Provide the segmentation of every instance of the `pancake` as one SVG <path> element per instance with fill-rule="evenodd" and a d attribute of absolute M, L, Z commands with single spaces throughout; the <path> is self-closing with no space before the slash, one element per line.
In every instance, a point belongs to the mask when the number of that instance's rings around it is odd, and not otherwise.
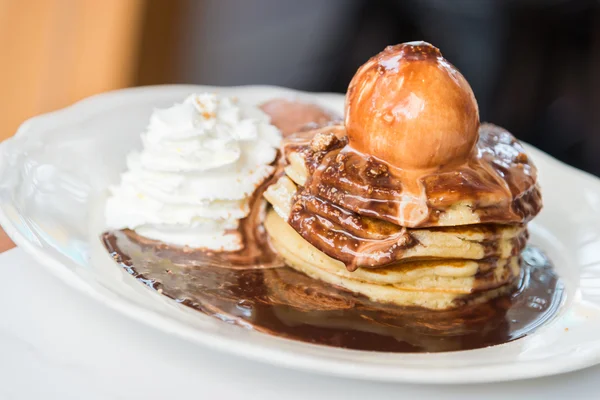
<path fill-rule="evenodd" d="M 311 211 L 321 219 L 306 219 L 299 222 L 311 222 L 295 229 L 303 238 L 329 256 L 346 263 L 349 270 L 355 270 L 358 266 L 378 268 L 392 262 L 433 259 L 453 259 L 480 260 L 493 257 L 498 258 L 508 258 L 519 254 L 526 242 L 528 234 L 524 226 L 498 225 L 484 225 L 413 229 L 404 229 L 393 224 L 364 217 L 339 208 L 336 213 Z M 286 221 L 291 214 L 291 206 L 294 197 L 298 197 L 296 185 L 287 177 L 283 177 L 267 189 L 264 196 L 272 204 L 275 211 Z M 333 222 L 332 218 L 339 214 L 343 215 Z M 356 264 L 348 264 L 353 259 Z"/>
<path fill-rule="evenodd" d="M 275 250 L 283 257 L 289 266 L 311 277 L 365 296 L 373 301 L 405 306 L 417 306 L 432 309 L 443 309 L 454 308 L 467 302 L 471 304 L 486 301 L 510 290 L 520 271 L 518 256 L 507 259 L 489 260 L 479 262 L 463 260 L 443 260 L 405 263 L 385 268 L 372 269 L 360 268 L 353 272 L 349 272 L 342 263 L 326 255 L 306 241 L 276 213 L 271 210 L 266 217 L 265 226 Z"/>

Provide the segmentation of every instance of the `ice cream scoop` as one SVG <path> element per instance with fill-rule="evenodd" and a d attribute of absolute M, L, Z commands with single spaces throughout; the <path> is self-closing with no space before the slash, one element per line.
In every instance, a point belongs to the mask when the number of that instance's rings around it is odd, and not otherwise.
<path fill-rule="evenodd" d="M 472 152 L 478 139 L 479 116 L 477 103 L 472 90 L 465 78 L 445 59 L 437 48 L 426 42 L 411 42 L 388 47 L 372 58 L 359 69 L 350 83 L 346 100 L 345 123 L 350 146 L 359 152 L 370 155 L 401 169 L 429 169 L 464 163 Z"/>

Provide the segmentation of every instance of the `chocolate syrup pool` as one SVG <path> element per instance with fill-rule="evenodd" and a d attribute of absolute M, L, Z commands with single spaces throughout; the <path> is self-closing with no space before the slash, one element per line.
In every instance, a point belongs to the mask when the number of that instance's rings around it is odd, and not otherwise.
<path fill-rule="evenodd" d="M 198 252 L 185 254 L 180 250 L 145 242 L 130 232 L 115 231 L 104 234 L 103 242 L 114 259 L 140 282 L 180 303 L 227 322 L 281 337 L 317 344 L 360 350 L 406 353 L 452 351 L 474 349 L 510 342 L 531 333 L 554 316 L 563 298 L 563 286 L 556 276 L 548 259 L 537 249 L 530 247 L 522 253 L 522 271 L 519 284 L 514 293 L 496 298 L 486 303 L 447 311 L 434 311 L 420 308 L 402 307 L 377 303 L 342 289 L 310 278 L 288 267 L 260 268 L 233 268 L 225 262 L 221 265 L 209 256 L 199 256 Z"/>

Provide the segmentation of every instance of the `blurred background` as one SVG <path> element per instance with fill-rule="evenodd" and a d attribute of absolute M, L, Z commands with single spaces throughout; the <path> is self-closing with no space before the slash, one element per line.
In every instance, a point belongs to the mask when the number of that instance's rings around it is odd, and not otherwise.
<path fill-rule="evenodd" d="M 439 47 L 445 56 L 461 70 L 471 84 L 479 102 L 482 121 L 492 121 L 507 128 L 520 138 L 573 165 L 600 176 L 600 0 L 169 0 L 0 0 L 0 138 L 10 137 L 25 118 L 62 107 L 95 93 L 130 86 L 170 83 L 191 83 L 221 85 L 272 84 L 306 90 L 344 92 L 357 67 L 389 44 L 415 40 L 426 40 Z"/>

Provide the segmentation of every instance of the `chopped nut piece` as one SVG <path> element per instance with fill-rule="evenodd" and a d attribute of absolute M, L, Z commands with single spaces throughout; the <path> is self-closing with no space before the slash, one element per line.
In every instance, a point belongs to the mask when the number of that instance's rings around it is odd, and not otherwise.
<path fill-rule="evenodd" d="M 310 145 L 312 150 L 316 152 L 325 151 L 329 149 L 333 145 L 337 139 L 333 133 L 317 133 L 311 141 Z"/>
<path fill-rule="evenodd" d="M 403 233 L 402 231 L 402 236 L 399 237 L 396 243 L 397 246 L 402 247 L 406 246 L 410 241 L 411 238 L 409 234 L 408 234 L 405 229 Z"/>
<path fill-rule="evenodd" d="M 521 152 L 515 157 L 514 162 L 521 164 L 528 163 L 528 157 L 525 153 Z"/>
<path fill-rule="evenodd" d="M 388 169 L 386 165 L 381 163 L 377 162 L 370 161 L 368 165 L 367 166 L 366 174 L 370 177 L 374 178 L 382 176 L 387 174 L 388 173 Z"/>

